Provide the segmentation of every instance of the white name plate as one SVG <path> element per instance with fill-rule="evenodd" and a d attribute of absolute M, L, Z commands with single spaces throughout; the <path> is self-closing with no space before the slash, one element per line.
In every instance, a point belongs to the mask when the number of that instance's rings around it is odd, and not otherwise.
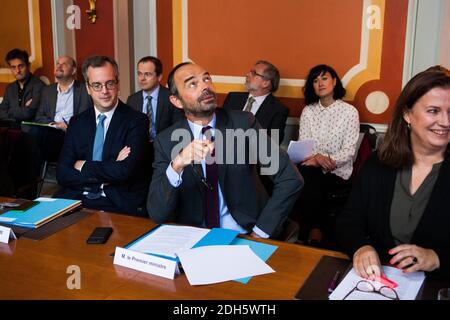
<path fill-rule="evenodd" d="M 151 255 L 138 252 L 126 249 L 120 247 L 116 247 L 114 259 L 114 264 L 129 268 L 143 272 L 159 276 L 170 279 L 174 279 L 175 276 L 178 272 L 179 274 L 177 262 L 173 260 L 167 259 L 162 258 Z"/>
<path fill-rule="evenodd" d="M 0 242 L 2 243 L 6 243 L 6 245 L 9 241 L 9 239 L 17 239 L 17 238 L 12 229 L 6 227 L 0 226 Z"/>

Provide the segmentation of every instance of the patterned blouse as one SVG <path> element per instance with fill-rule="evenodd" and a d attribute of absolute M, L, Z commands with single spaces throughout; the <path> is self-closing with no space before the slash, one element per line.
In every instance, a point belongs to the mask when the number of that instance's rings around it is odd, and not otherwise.
<path fill-rule="evenodd" d="M 314 140 L 315 144 L 313 152 L 328 155 L 336 162 L 337 168 L 332 173 L 346 180 L 350 178 L 353 168 L 353 159 L 359 135 L 359 117 L 358 112 L 355 107 L 341 100 L 337 100 L 328 107 L 323 107 L 320 102 L 306 106 L 301 114 L 299 132 L 299 140 Z"/>

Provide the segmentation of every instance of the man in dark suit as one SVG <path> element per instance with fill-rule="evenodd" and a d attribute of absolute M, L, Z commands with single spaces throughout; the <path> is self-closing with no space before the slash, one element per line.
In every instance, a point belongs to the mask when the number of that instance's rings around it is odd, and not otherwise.
<path fill-rule="evenodd" d="M 42 90 L 41 102 L 35 118 L 35 122 L 53 125 L 53 128 L 34 126 L 31 131 L 37 139 L 39 148 L 41 152 L 42 160 L 53 161 L 57 161 L 63 144 L 68 123 L 72 116 L 79 114 L 92 106 L 92 101 L 83 83 L 75 79 L 77 68 L 76 60 L 68 56 L 62 56 L 57 59 L 54 72 L 56 83 L 46 87 Z"/>
<path fill-rule="evenodd" d="M 161 62 L 157 57 L 148 56 L 141 59 L 137 65 L 137 72 L 138 82 L 141 90 L 128 97 L 127 104 L 137 111 L 143 112 L 151 119 L 150 128 L 150 138 L 152 142 L 158 133 L 165 129 L 184 117 L 183 112 L 173 106 L 169 99 L 170 93 L 168 89 L 160 84 L 162 77 L 163 67 Z"/>
<path fill-rule="evenodd" d="M 154 173 L 148 197 L 147 206 L 150 216 L 155 222 L 160 223 L 171 220 L 181 223 L 210 227 L 219 227 L 237 230 L 242 233 L 250 233 L 255 237 L 274 237 L 281 231 L 281 227 L 296 200 L 302 185 L 302 178 L 284 151 L 264 133 L 253 115 L 249 113 L 224 110 L 217 107 L 216 96 L 210 75 L 201 67 L 192 63 L 182 63 L 175 67 L 169 75 L 168 83 L 171 94 L 170 100 L 178 109 L 184 109 L 186 119 L 170 127 L 157 136 L 155 143 L 155 152 Z M 275 185 L 273 195 L 269 198 L 263 187 L 256 171 L 258 164 L 261 168 L 261 173 L 269 174 Z M 268 158 L 264 155 L 261 149 L 268 150 Z"/>
<path fill-rule="evenodd" d="M 145 203 L 149 182 L 147 171 L 148 162 L 147 149 L 149 121 L 145 115 L 134 110 L 120 101 L 118 97 L 119 88 L 118 67 L 116 62 L 112 58 L 101 56 L 93 56 L 86 59 L 82 68 L 88 92 L 93 99 L 94 107 L 87 110 L 71 119 L 57 169 L 57 179 L 62 188 L 53 196 L 82 200 L 84 206 L 91 208 L 137 215 L 146 215 Z"/>
<path fill-rule="evenodd" d="M 289 116 L 289 109 L 280 102 L 273 94 L 278 88 L 280 77 L 278 69 L 273 65 L 267 61 L 259 60 L 255 64 L 251 70 L 247 73 L 245 86 L 249 93 L 239 92 L 230 92 L 225 99 L 223 107 L 230 110 L 240 110 L 252 112 L 263 128 L 268 130 L 268 134 L 271 135 L 271 130 L 278 130 L 279 136 L 279 145 L 283 140 L 287 117 Z"/>
<path fill-rule="evenodd" d="M 4 126 L 13 127 L 8 129 L 7 140 L 3 142 L 8 144 L 6 159 L 7 161 L 8 173 L 13 184 L 13 196 L 31 199 L 36 197 L 37 186 L 36 181 L 39 174 L 40 167 L 34 159 L 35 154 L 39 152 L 34 137 L 28 133 L 30 127 L 20 126 L 22 121 L 33 121 L 38 107 L 40 103 L 41 93 L 45 85 L 41 80 L 33 75 L 30 71 L 30 65 L 28 53 L 26 51 L 18 49 L 13 49 L 7 53 L 5 60 L 16 80 L 7 86 L 5 92 L 2 103 L 0 105 L 0 126 Z"/>
<path fill-rule="evenodd" d="M 0 105 L 0 120 L 9 120 L 14 121 L 18 124 L 22 121 L 31 121 L 33 120 L 40 102 L 41 92 L 45 85 L 41 80 L 33 76 L 30 71 L 30 66 L 29 57 L 27 52 L 19 49 L 13 49 L 7 53 L 5 59 L 16 81 L 9 84 L 6 88 L 2 103 Z"/>

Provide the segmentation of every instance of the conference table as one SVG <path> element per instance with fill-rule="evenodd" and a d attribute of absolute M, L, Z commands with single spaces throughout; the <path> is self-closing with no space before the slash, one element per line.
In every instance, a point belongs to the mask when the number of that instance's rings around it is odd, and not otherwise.
<path fill-rule="evenodd" d="M 270 240 L 259 240 L 279 247 L 267 262 L 276 272 L 253 277 L 247 285 L 232 281 L 211 285 L 191 286 L 183 273 L 172 280 L 141 272 L 113 264 L 112 254 L 116 247 L 125 245 L 156 226 L 150 219 L 86 209 L 81 209 L 89 214 L 86 217 L 40 241 L 31 240 L 24 237 L 11 241 L 7 244 L 0 243 L 0 299 L 151 299 L 226 300 L 235 299 L 262 300 L 292 300 L 322 256 L 345 258 L 342 253 L 299 245 Z M 105 245 L 86 244 L 87 239 L 95 227 L 112 227 L 114 231 Z M 75 269 L 80 271 L 80 289 L 70 289 Z"/>

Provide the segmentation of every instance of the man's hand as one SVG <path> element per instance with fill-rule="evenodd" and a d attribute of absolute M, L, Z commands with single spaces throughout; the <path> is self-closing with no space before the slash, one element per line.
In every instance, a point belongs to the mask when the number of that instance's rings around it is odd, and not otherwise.
<path fill-rule="evenodd" d="M 214 143 L 208 140 L 193 140 L 186 148 L 185 147 L 172 162 L 172 166 L 175 171 L 179 174 L 182 172 L 185 167 L 189 165 L 193 162 L 199 162 L 207 157 L 206 156 L 214 150 Z"/>
<path fill-rule="evenodd" d="M 86 161 L 84 160 L 79 160 L 75 162 L 74 167 L 77 170 L 81 172 L 81 170 Z"/>
<path fill-rule="evenodd" d="M 67 124 L 63 122 L 51 122 L 50 124 L 57 128 L 58 129 L 63 130 L 65 133 L 67 130 Z"/>
<path fill-rule="evenodd" d="M 117 157 L 116 161 L 122 161 L 126 159 L 129 155 L 131 152 L 131 148 L 127 146 L 125 146 L 119 153 L 118 157 Z"/>
<path fill-rule="evenodd" d="M 31 106 L 32 102 L 32 99 L 29 99 L 27 102 L 26 100 L 25 107 L 27 107 L 27 108 Z"/>
<path fill-rule="evenodd" d="M 250 235 L 251 237 L 258 238 L 262 238 L 260 236 L 253 231 Z"/>

